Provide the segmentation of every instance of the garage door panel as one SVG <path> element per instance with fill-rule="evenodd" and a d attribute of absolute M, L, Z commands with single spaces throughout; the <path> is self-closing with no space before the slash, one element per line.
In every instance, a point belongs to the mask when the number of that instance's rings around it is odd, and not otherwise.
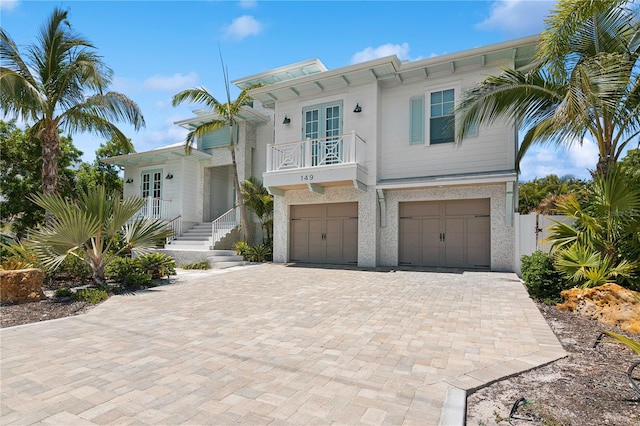
<path fill-rule="evenodd" d="M 315 218 L 322 218 L 322 211 L 321 206 L 315 205 L 295 205 L 297 206 L 292 206 L 291 211 L 291 215 L 292 219 Z"/>
<path fill-rule="evenodd" d="M 346 218 L 351 217 L 358 217 L 357 204 L 355 203 L 339 203 L 337 204 L 332 204 L 326 205 L 326 217 L 342 217 Z"/>
<path fill-rule="evenodd" d="M 409 263 L 414 265 L 460 267 L 490 267 L 490 199 L 473 199 L 471 200 L 460 200 L 409 202 L 399 204 L 400 223 L 399 236 L 399 262 L 405 264 Z"/>
<path fill-rule="evenodd" d="M 405 218 L 400 220 L 400 233 L 403 237 L 400 242 L 399 251 L 399 262 L 405 264 L 414 264 L 420 262 L 421 258 L 421 240 L 420 236 L 421 230 L 421 220 Z"/>
<path fill-rule="evenodd" d="M 440 219 L 438 217 L 432 218 L 422 219 L 422 238 L 421 245 L 422 253 L 419 264 L 427 266 L 437 266 L 442 263 L 441 254 L 441 244 L 442 246 L 440 227 Z"/>
<path fill-rule="evenodd" d="M 436 216 L 440 216 L 440 202 L 435 202 L 430 201 L 426 202 L 417 202 L 401 203 L 399 211 L 401 217 L 417 217 Z"/>
<path fill-rule="evenodd" d="M 480 215 L 489 215 L 490 211 L 490 199 L 472 199 L 470 200 L 466 199 L 464 200 L 451 200 L 445 202 L 445 216 L 457 216 Z"/>
<path fill-rule="evenodd" d="M 475 217 L 469 219 L 468 228 L 469 226 L 468 241 L 468 262 L 473 265 L 490 267 L 490 217 Z"/>
<path fill-rule="evenodd" d="M 291 251 L 290 260 L 314 263 L 339 263 L 343 264 L 357 262 L 357 243 L 358 239 L 357 216 L 357 203 L 339 203 L 341 204 L 315 205 L 300 205 L 291 207 L 290 244 Z"/>

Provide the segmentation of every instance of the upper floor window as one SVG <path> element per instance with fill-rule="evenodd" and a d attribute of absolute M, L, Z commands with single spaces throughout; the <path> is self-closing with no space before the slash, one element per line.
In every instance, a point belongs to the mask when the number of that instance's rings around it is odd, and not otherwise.
<path fill-rule="evenodd" d="M 442 90 L 444 91 L 431 92 L 430 97 L 430 107 L 429 138 L 430 144 L 438 144 L 452 142 L 454 141 L 455 127 L 455 121 L 454 110 L 455 98 L 454 89 Z"/>

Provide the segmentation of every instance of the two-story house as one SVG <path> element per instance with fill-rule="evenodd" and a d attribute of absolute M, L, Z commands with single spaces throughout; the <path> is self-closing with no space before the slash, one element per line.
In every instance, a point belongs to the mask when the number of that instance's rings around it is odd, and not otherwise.
<path fill-rule="evenodd" d="M 247 108 L 246 126 L 237 148 L 244 160 L 241 179 L 251 175 L 262 176 L 264 184 L 275 197 L 274 222 L 274 261 L 383 266 L 427 266 L 514 270 L 515 234 L 513 221 L 517 197 L 516 149 L 518 128 L 510 121 L 479 127 L 461 143 L 454 140 L 455 118 L 453 112 L 464 91 L 504 67 L 525 68 L 533 62 L 538 36 L 534 36 L 412 62 L 401 62 L 394 55 L 329 71 L 317 58 L 233 81 L 240 89 L 259 82 L 264 86 L 251 90 L 255 108 Z M 211 220 L 234 203 L 227 151 L 217 153 L 225 141 L 214 136 L 187 157 L 180 145 L 110 160 L 125 167 L 125 194 L 152 196 L 167 194 L 168 185 L 178 184 L 170 206 L 189 223 Z M 203 113 L 176 124 L 188 126 L 208 118 Z M 159 194 L 146 189 L 160 187 Z"/>
<path fill-rule="evenodd" d="M 513 223 L 517 194 L 516 152 L 518 131 L 513 123 L 506 122 L 478 128 L 466 139 L 457 144 L 454 139 L 455 125 L 454 108 L 468 88 L 504 67 L 524 68 L 533 61 L 537 36 L 516 40 L 412 62 L 402 62 L 392 56 L 270 84 L 270 72 L 235 81 L 241 87 L 258 82 L 266 83 L 263 87 L 251 91 L 251 96 L 274 111 L 275 141 L 267 147 L 264 183 L 275 197 L 274 230 L 274 261 L 355 264 L 368 267 L 405 265 L 513 270 L 515 233 Z"/>

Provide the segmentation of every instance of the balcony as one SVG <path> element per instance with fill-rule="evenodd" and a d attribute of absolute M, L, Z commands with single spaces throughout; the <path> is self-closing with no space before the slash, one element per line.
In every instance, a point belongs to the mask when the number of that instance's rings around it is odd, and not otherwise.
<path fill-rule="evenodd" d="M 166 200 L 158 198 L 146 197 L 145 200 L 145 204 L 138 212 L 136 216 L 138 217 L 168 220 L 173 218 L 169 218 L 169 209 L 171 200 Z"/>
<path fill-rule="evenodd" d="M 314 192 L 323 193 L 326 186 L 343 186 L 352 185 L 361 190 L 366 190 L 367 174 L 365 163 L 366 151 L 366 142 L 354 132 L 318 139 L 309 139 L 295 142 L 279 144 L 270 144 L 267 148 L 267 167 L 263 177 L 264 184 L 274 195 L 281 195 L 285 190 L 307 188 Z"/>

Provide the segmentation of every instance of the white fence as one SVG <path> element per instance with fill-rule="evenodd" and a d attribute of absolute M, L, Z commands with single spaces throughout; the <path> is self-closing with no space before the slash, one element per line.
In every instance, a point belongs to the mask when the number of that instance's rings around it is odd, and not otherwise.
<path fill-rule="evenodd" d="M 521 257 L 524 255 L 529 255 L 538 250 L 549 252 L 551 245 L 547 238 L 549 234 L 549 227 L 553 225 L 555 221 L 570 223 L 573 219 L 560 215 L 549 215 L 549 216 L 533 213 L 522 215 L 516 213 L 515 218 L 515 246 L 516 250 L 515 257 L 515 272 L 521 276 Z"/>

